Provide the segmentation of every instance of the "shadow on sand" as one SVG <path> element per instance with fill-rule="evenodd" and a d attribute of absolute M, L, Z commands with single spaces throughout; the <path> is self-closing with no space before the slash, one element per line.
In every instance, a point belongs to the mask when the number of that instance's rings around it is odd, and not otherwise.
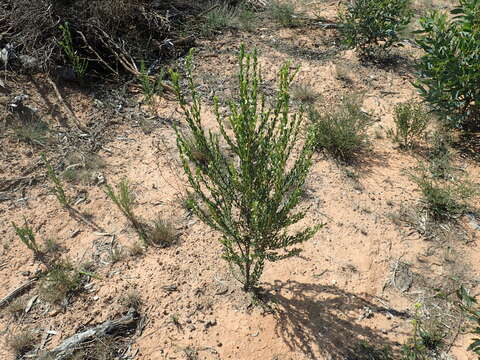
<path fill-rule="evenodd" d="M 359 317 L 367 309 L 371 310 L 372 314 L 385 313 L 404 319 L 408 318 L 407 314 L 376 305 L 369 301 L 352 293 L 348 293 L 334 286 L 304 283 L 293 281 L 282 282 L 277 280 L 274 284 L 266 287 L 269 299 L 275 304 L 275 311 L 274 315 L 277 319 L 276 332 L 292 351 L 304 353 L 308 358 L 317 359 L 319 353 L 327 359 L 344 360 L 383 359 L 381 348 L 389 348 L 393 359 L 400 344 L 390 340 L 380 331 L 363 325 Z M 368 348 L 360 344 L 371 344 Z"/>

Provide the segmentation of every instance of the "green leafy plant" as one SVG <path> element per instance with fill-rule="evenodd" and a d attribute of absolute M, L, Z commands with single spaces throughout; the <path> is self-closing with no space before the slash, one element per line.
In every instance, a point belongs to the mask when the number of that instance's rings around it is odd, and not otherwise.
<path fill-rule="evenodd" d="M 78 80 L 83 81 L 85 76 L 88 65 L 88 60 L 79 56 L 73 45 L 72 37 L 70 27 L 68 22 L 63 23 L 65 24 L 58 26 L 62 32 L 62 39 L 58 43 L 62 48 L 67 58 L 71 64 L 74 71 L 76 75 Z"/>
<path fill-rule="evenodd" d="M 457 291 L 457 295 L 460 300 L 461 301 L 459 305 L 462 310 L 474 324 L 474 328 L 471 334 L 475 334 L 478 337 L 480 337 L 480 308 L 477 301 L 475 297 L 471 296 L 463 286 Z M 470 345 L 469 344 L 468 350 L 478 355 L 480 360 L 480 339 L 475 337 Z"/>
<path fill-rule="evenodd" d="M 239 56 L 239 101 L 229 103 L 230 113 L 225 119 L 220 113 L 218 99 L 215 99 L 215 112 L 220 134 L 205 130 L 201 116 L 201 102 L 192 77 L 192 52 L 187 58 L 187 79 L 191 97 L 190 105 L 181 89 L 179 73 L 172 73 L 172 78 L 179 102 L 185 116 L 188 133 L 177 127 L 177 143 L 185 172 L 196 196 L 189 199 L 189 204 L 195 214 L 210 227 L 222 233 L 223 258 L 239 272 L 237 278 L 243 285 L 244 291 L 254 291 L 263 271 L 266 261 L 276 261 L 299 254 L 300 249 L 292 247 L 311 238 L 320 226 L 304 229 L 296 233 L 289 231 L 289 227 L 304 218 L 304 212 L 292 213 L 300 201 L 306 177 L 309 171 L 314 148 L 313 139 L 309 130 L 302 146 L 299 142 L 302 126 L 302 114 L 289 114 L 289 89 L 295 74 L 290 73 L 290 63 L 282 65 L 279 75 L 279 89 L 272 108 L 268 107 L 265 97 L 259 93 L 262 78 L 259 69 L 256 51 L 248 54 L 242 44 Z M 192 153 L 194 149 L 200 149 L 207 161 L 199 161 Z M 229 146 L 225 155 L 220 147 L 221 142 Z M 298 149 L 298 155 L 294 156 L 293 148 Z M 226 122 L 231 131 L 226 128 Z"/>
<path fill-rule="evenodd" d="M 128 219 L 137 233 L 141 241 L 146 245 L 148 241 L 148 230 L 146 225 L 141 222 L 133 212 L 133 208 L 135 200 L 134 196 L 129 187 L 128 181 L 124 179 L 118 185 L 118 194 L 110 185 L 106 185 L 105 193 L 117 206 L 125 217 Z"/>
<path fill-rule="evenodd" d="M 411 321 L 413 328 L 413 334 L 402 347 L 402 360 L 427 360 L 427 352 L 426 348 L 421 339 L 420 334 L 420 325 L 421 323 L 418 314 L 418 308 L 421 304 L 416 304 L 416 311 L 415 318 Z"/>
<path fill-rule="evenodd" d="M 431 359 L 432 353 L 438 350 L 443 344 L 444 335 L 437 326 L 428 326 L 420 314 L 421 304 L 417 303 L 415 306 L 415 313 L 414 317 L 411 321 L 413 328 L 412 335 L 402 347 L 402 360 L 426 360 Z"/>
<path fill-rule="evenodd" d="M 154 95 L 163 93 L 163 80 L 165 73 L 162 71 L 158 74 L 154 76 L 150 75 L 144 61 L 140 61 L 140 71 L 138 77 L 139 82 L 140 82 L 143 94 L 147 103 L 151 103 Z"/>
<path fill-rule="evenodd" d="M 24 245 L 33 252 L 35 259 L 40 261 L 49 269 L 57 262 L 58 258 L 58 253 L 59 247 L 57 243 L 50 239 L 45 240 L 43 247 L 38 244 L 37 240 L 32 228 L 28 224 L 25 218 L 24 220 L 24 226 L 22 227 L 17 226 L 15 222 L 12 222 L 12 225 L 16 233 Z"/>
<path fill-rule="evenodd" d="M 50 162 L 47 159 L 44 154 L 41 154 L 41 157 L 47 169 L 47 175 L 49 179 L 53 182 L 54 186 L 53 190 L 54 194 L 62 206 L 69 208 L 69 200 L 67 196 L 63 187 L 62 183 L 56 174 L 54 169 Z"/>
<path fill-rule="evenodd" d="M 315 145 L 318 150 L 323 150 L 339 160 L 346 162 L 352 161 L 357 153 L 368 145 L 368 140 L 367 129 L 371 122 L 370 117 L 361 110 L 359 98 L 354 96 L 346 96 L 342 101 L 341 105 L 322 114 L 315 110 L 310 109 L 310 118 L 313 124 L 314 129 Z"/>
<path fill-rule="evenodd" d="M 480 4 L 478 0 L 459 0 L 459 4 L 452 12 L 452 17 L 443 12 L 435 11 L 420 19 L 421 30 L 417 31 L 419 36 L 416 42 L 425 52 L 418 64 L 418 80 L 415 84 L 423 98 L 437 111 L 445 117 L 451 126 L 480 125 L 480 119 L 480 58 Z"/>
<path fill-rule="evenodd" d="M 37 243 L 35 235 L 32 228 L 28 224 L 25 218 L 23 227 L 18 227 L 13 221 L 12 223 L 13 229 L 14 227 L 16 233 L 24 245 L 34 253 L 34 257 L 39 259 L 43 257 L 43 253 L 38 243 Z"/>
<path fill-rule="evenodd" d="M 414 102 L 407 102 L 396 105 L 394 112 L 394 116 L 395 130 L 390 130 L 388 134 L 395 141 L 405 148 L 409 148 L 413 146 L 415 140 L 423 134 L 429 122 L 430 118 L 422 105 Z"/>
<path fill-rule="evenodd" d="M 341 23 L 340 31 L 344 39 L 343 42 L 347 47 L 356 49 L 362 57 L 372 57 L 380 50 L 387 52 L 392 46 L 400 44 L 400 33 L 410 22 L 413 14 L 410 8 L 410 0 L 354 0 L 345 8 L 341 10 L 338 15 Z"/>
<path fill-rule="evenodd" d="M 45 300 L 52 303 L 59 303 L 65 299 L 67 295 L 78 290 L 81 283 L 81 272 L 76 269 L 72 264 L 67 261 L 57 261 L 40 280 L 40 289 L 39 287 L 40 296 Z"/>

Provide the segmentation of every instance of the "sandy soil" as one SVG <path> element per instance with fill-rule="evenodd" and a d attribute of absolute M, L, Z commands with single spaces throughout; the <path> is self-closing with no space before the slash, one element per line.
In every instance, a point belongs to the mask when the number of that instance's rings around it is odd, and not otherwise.
<path fill-rule="evenodd" d="M 372 150 L 361 155 L 359 165 L 346 168 L 320 153 L 316 155 L 301 208 L 308 210 L 304 224 L 326 224 L 310 242 L 304 244 L 301 257 L 268 264 L 261 283 L 272 309 L 255 306 L 252 299 L 241 291 L 220 255 L 219 234 L 211 230 L 182 208 L 182 198 L 187 187 L 179 162 L 172 125 L 183 121 L 174 100 L 158 98 L 154 109 L 127 105 L 125 112 L 103 112 L 92 98 L 96 96 L 65 88 L 66 97 L 84 124 L 106 117 L 117 124 L 108 128 L 108 135 L 96 148 L 107 166 L 99 171 L 110 185 L 127 178 L 137 197 L 136 213 L 150 221 L 159 216 L 170 219 L 180 234 L 178 243 L 168 248 L 148 248 L 142 256 L 126 256 L 112 263 L 111 250 L 115 246 L 126 252 L 138 239 L 127 221 L 107 197 L 101 185 L 65 185 L 70 198 L 86 197 L 76 208 L 103 230 L 92 228 L 70 216 L 52 194 L 41 167 L 29 173 L 24 172 L 40 161 L 40 149 L 20 143 L 9 136 L 0 137 L 0 180 L 37 175 L 37 182 L 14 187 L 11 199 L 0 202 L 0 299 L 42 268 L 15 235 L 10 222 L 22 223 L 24 216 L 39 238 L 54 238 L 65 250 L 63 255 L 78 264 L 93 261 L 97 278 L 91 278 L 88 290 L 71 297 L 66 307 L 50 305 L 38 298 L 29 312 L 16 319 L 7 311 L 0 312 L 0 358 L 13 358 L 4 340 L 18 329 L 32 328 L 40 338 L 49 330 L 55 331 L 44 347 L 51 348 L 79 330 L 126 313 L 120 301 L 127 292 L 134 290 L 141 296 L 145 326 L 141 335 L 135 336 L 127 354 L 136 359 L 250 359 L 358 359 L 358 342 L 363 340 L 377 347 L 390 346 L 395 350 L 410 335 L 414 304 L 418 301 L 427 303 L 433 289 L 457 275 L 469 283 L 478 278 L 480 254 L 478 243 L 480 232 L 473 229 L 465 217 L 451 227 L 452 237 L 448 243 L 432 240 L 404 222 L 393 221 L 401 214 L 419 208 L 420 194 L 406 172 L 422 157 L 418 153 L 399 150 L 385 134 L 393 125 L 392 114 L 395 104 L 416 97 L 410 60 L 419 51 L 408 46 L 401 50 L 403 58 L 397 65 L 382 67 L 360 63 L 353 52 L 332 49 L 335 31 L 312 26 L 295 29 L 277 29 L 271 24 L 251 34 L 226 31 L 214 40 L 202 40 L 197 43 L 195 75 L 205 98 L 204 120 L 207 127 L 215 127 L 211 99 L 216 94 L 225 100 L 234 95 L 237 51 L 241 42 L 257 47 L 267 89 L 274 90 L 276 72 L 285 60 L 301 66 L 296 82 L 310 87 L 323 98 L 318 104 L 336 102 L 341 94 L 350 91 L 365 92 L 363 108 L 375 121 L 371 128 Z M 28 82 L 14 86 L 16 91 L 26 91 L 53 129 L 65 133 L 36 87 Z M 454 338 L 449 352 L 455 359 L 475 359 L 464 350 L 470 336 L 461 334 Z M 400 264 L 407 264 L 413 281 L 403 293 L 393 281 Z M 479 163 L 457 152 L 456 161 L 465 168 L 472 179 L 478 179 Z M 319 9 L 322 16 L 334 18 L 336 10 L 333 1 Z M 336 68 L 340 65 L 347 69 L 351 81 L 338 80 Z M 21 297 L 28 300 L 36 294 L 35 287 Z M 58 160 L 73 152 L 69 147 L 57 156 Z M 141 101 L 139 95 L 129 94 L 132 104 Z M 53 94 L 47 94 L 50 103 L 59 103 Z M 141 112 L 131 120 L 127 114 Z"/>

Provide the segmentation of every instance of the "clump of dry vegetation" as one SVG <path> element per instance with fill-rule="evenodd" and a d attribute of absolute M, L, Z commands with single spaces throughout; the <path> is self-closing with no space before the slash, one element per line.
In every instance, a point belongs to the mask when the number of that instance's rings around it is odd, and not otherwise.
<path fill-rule="evenodd" d="M 7 339 L 7 344 L 9 348 L 13 351 L 16 357 L 20 357 L 25 354 L 29 351 L 33 349 L 35 345 L 36 339 L 35 335 L 31 331 L 27 330 L 25 331 L 21 331 L 14 333 L 10 334 Z"/>
<path fill-rule="evenodd" d="M 79 290 L 81 282 L 81 275 L 77 269 L 72 264 L 67 261 L 58 261 L 40 280 L 39 292 L 41 298 L 46 301 L 55 304 L 59 304 L 65 300 L 69 294 Z"/>
<path fill-rule="evenodd" d="M 357 96 L 345 96 L 340 105 L 323 113 L 313 109 L 310 112 L 310 119 L 313 123 L 316 148 L 320 151 L 323 150 L 335 158 L 344 162 L 351 162 L 355 160 L 355 156 L 358 155 L 359 151 L 364 150 L 369 145 L 367 130 L 371 122 L 370 117 L 361 110 L 361 97 Z"/>
<path fill-rule="evenodd" d="M 5 0 L 0 5 L 0 49 L 9 44 L 11 50 L 8 63 L 9 67 L 31 71 L 35 69 L 46 71 L 56 70 L 56 65 L 67 65 L 59 74 L 64 78 L 77 80 L 96 74 L 105 74 L 118 75 L 123 71 L 138 76 L 140 72 L 138 66 L 143 59 L 148 59 L 148 74 L 156 72 L 155 66 L 162 58 L 179 55 L 194 42 L 194 34 L 198 33 L 201 23 L 207 21 L 205 15 L 213 4 L 209 1 L 198 1 L 194 2 L 181 0 L 159 1 L 131 0 L 102 0 L 98 1 L 40 0 L 32 2 L 25 0 Z"/>
<path fill-rule="evenodd" d="M 177 232 L 172 223 L 164 218 L 160 217 L 154 221 L 148 233 L 148 239 L 151 244 L 162 247 L 166 247 L 172 245 L 175 241 L 177 237 Z"/>

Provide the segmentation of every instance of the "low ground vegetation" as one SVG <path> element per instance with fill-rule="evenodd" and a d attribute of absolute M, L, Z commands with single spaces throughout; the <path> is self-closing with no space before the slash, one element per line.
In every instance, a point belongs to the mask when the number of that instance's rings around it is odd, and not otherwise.
<path fill-rule="evenodd" d="M 326 152 L 335 158 L 344 162 L 353 162 L 360 153 L 368 147 L 369 143 L 369 139 L 367 131 L 371 123 L 371 119 L 361 108 L 361 96 L 355 95 L 348 95 L 343 98 L 340 105 L 321 113 L 321 112 L 314 109 L 310 109 L 310 120 L 313 125 L 314 140 L 317 150 Z"/>
<path fill-rule="evenodd" d="M 395 129 L 388 132 L 389 136 L 403 148 L 408 149 L 414 145 L 414 141 L 421 137 L 424 134 L 430 120 L 430 116 L 422 104 L 410 103 L 398 104 L 395 108 L 394 120 L 395 124 Z"/>
<path fill-rule="evenodd" d="M 476 195 L 475 185 L 471 183 L 458 174 L 453 175 L 448 179 L 442 179 L 434 176 L 425 164 L 421 163 L 415 170 L 412 175 L 412 179 L 418 186 L 422 194 L 425 204 L 434 216 L 441 218 L 455 218 L 463 214 L 468 208 L 468 200 L 472 198 Z"/>
<path fill-rule="evenodd" d="M 291 0 L 284 1 L 278 0 L 274 0 L 269 3 L 267 10 L 269 14 L 279 25 L 286 27 L 294 27 L 300 25 L 301 21 L 301 15 L 297 12 L 297 8 L 295 2 Z"/>

